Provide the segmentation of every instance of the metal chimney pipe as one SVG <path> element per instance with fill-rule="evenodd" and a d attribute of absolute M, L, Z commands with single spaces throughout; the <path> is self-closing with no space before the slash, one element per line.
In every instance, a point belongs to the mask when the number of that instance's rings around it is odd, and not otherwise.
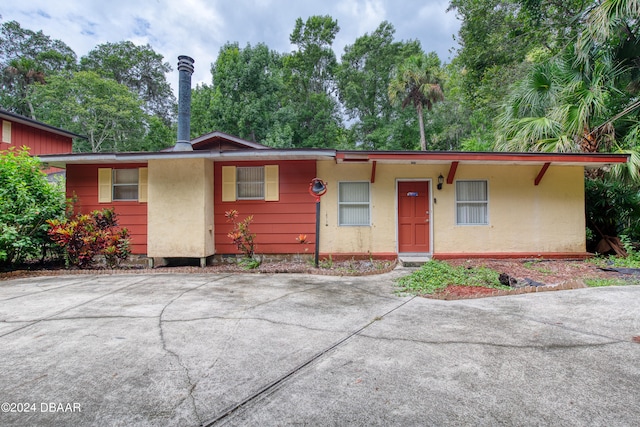
<path fill-rule="evenodd" d="M 179 84 L 178 105 L 178 121 L 177 142 L 173 148 L 173 151 L 193 151 L 190 141 L 190 117 L 191 95 L 191 76 L 194 71 L 194 59 L 188 56 L 182 55 L 178 57 Z"/>

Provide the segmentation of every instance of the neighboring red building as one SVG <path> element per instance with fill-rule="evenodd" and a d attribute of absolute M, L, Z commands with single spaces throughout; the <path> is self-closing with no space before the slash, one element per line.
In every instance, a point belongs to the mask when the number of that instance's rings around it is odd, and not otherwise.
<path fill-rule="evenodd" d="M 81 138 L 81 136 L 46 124 L 29 118 L 0 109 L 1 132 L 0 151 L 9 149 L 11 147 L 20 148 L 24 146 L 29 147 L 31 155 L 55 154 L 66 154 L 72 152 L 72 148 L 73 138 Z"/>

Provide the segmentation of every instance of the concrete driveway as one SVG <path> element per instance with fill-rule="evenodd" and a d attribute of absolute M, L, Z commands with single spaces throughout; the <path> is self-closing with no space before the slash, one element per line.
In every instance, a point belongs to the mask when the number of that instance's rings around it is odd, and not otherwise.
<path fill-rule="evenodd" d="M 640 415 L 640 345 L 632 340 L 640 334 L 640 286 L 563 291 L 462 301 L 444 301 L 395 296 L 392 280 L 407 271 L 396 270 L 384 275 L 353 278 L 303 275 L 259 275 L 152 274 L 82 275 L 17 279 L 0 282 L 0 425 L 190 426 L 209 425 L 584 425 L 620 426 L 637 425 Z"/>

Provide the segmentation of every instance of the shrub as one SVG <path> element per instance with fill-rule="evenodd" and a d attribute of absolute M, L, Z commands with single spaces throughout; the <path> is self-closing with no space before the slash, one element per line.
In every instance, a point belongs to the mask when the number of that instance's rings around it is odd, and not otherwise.
<path fill-rule="evenodd" d="M 36 158 L 29 156 L 28 149 L 17 150 L 13 147 L 0 153 L 0 265 L 14 266 L 30 258 L 44 255 L 51 242 L 47 234 L 48 227 L 45 221 L 62 217 L 64 213 L 65 205 L 64 192 L 60 185 L 49 183 L 46 176 L 42 171 L 40 161 Z"/>
<path fill-rule="evenodd" d="M 600 239 L 602 234 L 609 236 L 627 235 L 633 241 L 640 241 L 640 195 L 637 186 L 611 180 L 594 179 L 586 178 L 585 183 L 585 192 L 587 225 L 591 230 L 589 244 L 589 250 L 595 249 L 595 245 Z"/>
<path fill-rule="evenodd" d="M 239 251 L 247 258 L 253 258 L 255 253 L 255 242 L 254 244 L 255 235 L 250 232 L 250 225 L 253 220 L 253 215 L 248 216 L 242 221 L 237 221 L 239 214 L 237 210 L 231 210 L 224 213 L 228 223 L 230 221 L 233 225 L 232 231 L 228 233 L 228 236 L 236 246 Z"/>
<path fill-rule="evenodd" d="M 117 230 L 117 216 L 113 209 L 105 209 L 101 211 L 94 211 L 90 214 L 78 214 L 68 219 L 60 220 L 55 219 L 48 221 L 50 228 L 48 233 L 52 240 L 62 248 L 64 252 L 66 265 L 81 268 L 87 268 L 94 265 L 96 256 L 103 255 L 107 266 L 111 268 L 118 266 L 130 256 L 129 234 L 126 228 Z"/>

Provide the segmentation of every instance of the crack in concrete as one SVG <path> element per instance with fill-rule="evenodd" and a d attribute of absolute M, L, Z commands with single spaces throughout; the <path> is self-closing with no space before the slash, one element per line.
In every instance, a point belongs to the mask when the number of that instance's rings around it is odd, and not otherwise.
<path fill-rule="evenodd" d="M 314 290 L 323 286 L 321 283 L 317 285 L 311 285 L 311 287 L 296 291 L 286 293 L 276 298 L 265 301 L 236 311 L 246 312 L 246 311 L 274 302 L 292 295 L 308 292 Z"/>
<path fill-rule="evenodd" d="M 49 320 L 56 316 L 69 311 L 103 298 L 125 289 L 135 286 L 139 285 L 148 279 L 147 277 L 143 277 L 141 280 L 106 293 L 73 306 L 64 309 L 45 317 L 31 321 L 26 325 L 8 332 L 0 335 L 0 338 L 3 338 L 9 335 L 35 325 L 41 322 Z"/>
<path fill-rule="evenodd" d="M 8 301 L 35 295 L 72 286 L 83 283 L 83 280 L 77 280 L 73 282 L 65 285 L 53 287 L 46 289 L 42 289 L 40 285 L 36 286 L 41 290 L 19 295 L 2 299 L 0 299 L 0 302 Z M 95 275 L 90 277 L 96 277 Z"/>
<path fill-rule="evenodd" d="M 563 345 L 557 344 L 543 345 L 527 345 L 503 344 L 486 341 L 465 341 L 467 340 L 433 341 L 416 339 L 378 336 L 363 334 L 359 334 L 356 336 L 373 340 L 378 340 L 394 342 L 409 342 L 417 344 L 436 345 L 468 345 L 515 349 L 546 350 L 555 350 L 603 347 L 616 344 L 624 343 L 625 341 L 618 340 L 600 343 L 590 343 Z"/>
<path fill-rule="evenodd" d="M 617 338 L 606 335 L 575 328 L 566 326 L 557 322 L 545 321 L 529 317 L 530 316 L 520 315 L 519 317 L 533 322 L 555 327 L 580 334 L 589 336 L 602 338 L 614 341 L 621 342 L 627 342 Z"/>
<path fill-rule="evenodd" d="M 235 321 L 252 320 L 265 322 L 277 325 L 296 327 L 311 331 L 326 332 L 347 332 L 343 330 L 311 327 L 299 324 L 277 321 L 265 318 L 257 317 L 241 317 L 219 316 L 204 316 L 206 317 L 201 317 L 185 319 L 163 320 L 167 323 L 186 323 L 204 320 L 224 320 Z"/>
<path fill-rule="evenodd" d="M 415 298 L 414 296 L 389 310 L 382 315 L 376 316 L 370 321 L 363 326 L 347 335 L 328 347 L 320 351 L 300 364 L 273 381 L 265 385 L 252 394 L 236 404 L 231 406 L 224 410 L 214 418 L 201 424 L 204 427 L 210 427 L 226 419 L 234 413 L 243 408 L 250 403 L 258 400 L 263 397 L 273 393 L 282 386 L 285 382 L 299 373 L 305 368 L 313 364 L 323 357 L 366 329 L 371 325 L 404 306 Z"/>
<path fill-rule="evenodd" d="M 190 371 L 176 352 L 168 348 L 164 333 L 163 323 L 168 321 L 163 320 L 165 310 L 172 304 L 186 294 L 210 284 L 220 281 L 232 275 L 226 275 L 185 290 L 167 302 L 161 311 L 158 317 L 158 325 L 162 347 L 165 352 L 175 358 L 185 374 L 187 382 L 189 386 L 188 390 L 188 394 L 185 398 L 180 400 L 174 408 L 178 408 L 189 397 L 193 411 L 193 412 L 198 422 L 201 422 L 202 420 L 199 414 L 193 393 L 197 384 L 191 377 Z"/>
<path fill-rule="evenodd" d="M 296 291 L 287 293 L 276 298 L 251 306 L 235 311 L 236 312 L 244 313 L 255 308 L 281 299 L 289 296 L 314 290 L 324 286 L 322 283 L 318 284 L 304 282 L 304 285 L 308 285 L 309 287 Z M 235 334 L 231 332 L 228 336 L 220 350 L 213 361 L 209 366 L 209 370 L 212 370 L 217 364 L 220 359 L 220 357 L 226 350 Z M 222 317 L 222 319 L 235 320 L 234 331 L 236 331 L 241 321 L 245 319 L 250 319 L 261 320 L 277 324 L 277 322 L 270 321 L 266 319 L 241 317 L 234 318 L 228 317 Z M 210 374 L 206 374 L 203 378 L 208 378 Z M 300 325 L 292 325 L 295 326 L 304 327 Z M 334 332 L 332 331 L 324 331 L 327 332 Z M 283 323 L 281 324 L 288 325 Z"/>
<path fill-rule="evenodd" d="M 64 317 L 48 318 L 40 319 L 14 320 L 8 320 L 0 321 L 0 325 L 4 323 L 9 324 L 31 322 L 52 322 L 68 320 L 97 320 L 106 319 L 104 320 L 113 319 L 154 319 L 158 317 L 156 315 L 152 316 L 136 316 L 114 315 L 104 315 L 100 316 L 78 316 Z"/>
<path fill-rule="evenodd" d="M 357 289 L 363 292 L 376 297 L 384 299 L 392 300 L 396 300 L 400 297 L 394 297 L 393 294 L 381 293 L 375 292 L 362 287 L 357 285 L 351 284 L 350 287 L 353 288 Z"/>
<path fill-rule="evenodd" d="M 602 338 L 615 342 L 627 342 L 621 339 L 607 335 L 596 333 L 573 327 L 565 326 L 561 321 L 541 320 L 537 318 L 534 318 L 525 314 L 512 313 L 502 313 L 503 315 L 519 319 L 524 319 L 532 322 L 554 327 L 575 333 L 588 336 Z M 467 309 L 475 310 L 484 313 L 488 313 L 491 311 L 479 307 L 463 306 Z"/>

